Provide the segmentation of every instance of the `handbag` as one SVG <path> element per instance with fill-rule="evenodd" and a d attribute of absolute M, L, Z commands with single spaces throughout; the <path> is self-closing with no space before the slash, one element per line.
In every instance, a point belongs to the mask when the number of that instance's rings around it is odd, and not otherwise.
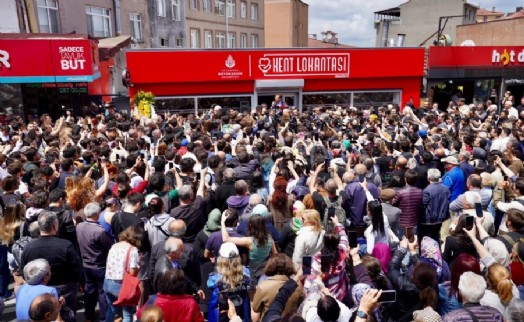
<path fill-rule="evenodd" d="M 125 264 L 124 276 L 122 282 L 122 286 L 117 300 L 112 305 L 119 306 L 137 306 L 139 302 L 140 296 L 141 294 L 139 286 L 139 278 L 130 274 L 127 270 L 129 264 L 129 260 L 130 252 L 133 246 L 130 246 L 127 252 Z"/>

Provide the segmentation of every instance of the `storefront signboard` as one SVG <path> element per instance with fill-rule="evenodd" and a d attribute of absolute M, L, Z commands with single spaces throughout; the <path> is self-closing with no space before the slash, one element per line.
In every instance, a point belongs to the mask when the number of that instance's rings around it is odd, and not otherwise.
<path fill-rule="evenodd" d="M 455 47 L 452 46 L 448 47 L 431 47 L 429 53 L 429 68 L 456 69 L 458 68 L 463 69 L 486 68 L 490 69 L 495 68 L 500 69 L 516 67 L 524 67 L 524 46 L 465 46 Z"/>
<path fill-rule="evenodd" d="M 98 49 L 95 41 L 76 39 L 0 39 L 0 83 L 42 83 L 65 82 L 89 82 L 101 76 L 98 70 Z"/>

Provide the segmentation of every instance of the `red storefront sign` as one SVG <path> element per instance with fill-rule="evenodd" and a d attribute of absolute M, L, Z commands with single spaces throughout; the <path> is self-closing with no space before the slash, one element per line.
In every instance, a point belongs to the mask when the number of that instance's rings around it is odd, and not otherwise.
<path fill-rule="evenodd" d="M 524 67 L 524 46 L 499 46 L 495 47 L 487 46 L 461 46 L 459 47 L 431 47 L 429 53 L 429 68 L 440 68 L 445 69 L 454 68 L 470 69 L 477 68 L 501 68 Z"/>
<path fill-rule="evenodd" d="M 348 78 L 407 77 L 419 77 L 423 76 L 424 60 L 424 49 L 415 48 L 411 49 L 365 49 L 331 50 L 243 50 L 234 51 L 218 50 L 194 51 L 185 50 L 169 51 L 127 51 L 127 64 L 134 84 L 147 83 L 208 82 L 223 80 L 238 81 L 272 79 L 325 79 Z"/>
<path fill-rule="evenodd" d="M 66 82 L 89 82 L 99 77 L 98 68 L 98 48 L 95 41 L 80 39 L 0 39 L 0 83 L 33 83 Z"/>

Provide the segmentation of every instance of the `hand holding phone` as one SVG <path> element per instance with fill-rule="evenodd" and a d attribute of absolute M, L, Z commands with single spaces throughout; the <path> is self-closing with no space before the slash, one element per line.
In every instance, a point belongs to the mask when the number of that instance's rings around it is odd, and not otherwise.
<path fill-rule="evenodd" d="M 348 230 L 347 232 L 349 244 L 350 248 L 354 248 L 358 247 L 358 241 L 357 232 L 355 231 L 350 231 Z"/>
<path fill-rule="evenodd" d="M 383 290 L 377 301 L 377 303 L 392 303 L 396 302 L 396 291 L 394 290 Z"/>
<path fill-rule="evenodd" d="M 302 270 L 304 275 L 310 275 L 311 273 L 312 261 L 312 257 L 310 256 L 304 256 L 302 259 Z"/>
<path fill-rule="evenodd" d="M 414 241 L 415 236 L 414 227 L 407 227 L 406 230 L 406 238 L 408 239 L 409 243 L 413 243 Z"/>

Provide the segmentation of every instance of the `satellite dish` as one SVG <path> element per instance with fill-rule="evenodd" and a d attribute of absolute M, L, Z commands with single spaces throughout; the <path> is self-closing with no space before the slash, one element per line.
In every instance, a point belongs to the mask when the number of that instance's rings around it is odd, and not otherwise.
<path fill-rule="evenodd" d="M 475 44 L 473 40 L 467 40 L 463 41 L 460 45 L 461 46 L 475 46 Z"/>
<path fill-rule="evenodd" d="M 439 45 L 442 46 L 451 46 L 453 43 L 452 37 L 451 36 L 447 34 L 444 34 L 440 36 L 439 41 Z"/>

